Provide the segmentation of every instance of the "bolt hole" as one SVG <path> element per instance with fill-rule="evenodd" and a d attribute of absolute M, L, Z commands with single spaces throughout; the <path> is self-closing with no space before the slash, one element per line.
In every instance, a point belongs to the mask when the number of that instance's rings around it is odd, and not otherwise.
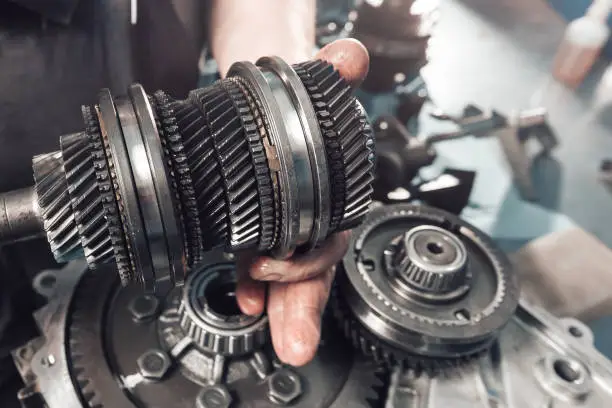
<path fill-rule="evenodd" d="M 469 321 L 471 317 L 470 312 L 466 309 L 459 309 L 461 310 L 457 310 L 454 314 L 457 319 L 463 321 Z"/>
<path fill-rule="evenodd" d="M 555 360 L 553 364 L 553 368 L 556 374 L 562 379 L 567 382 L 572 383 L 576 382 L 581 377 L 581 373 L 579 368 L 576 364 L 566 360 Z"/>
<path fill-rule="evenodd" d="M 236 284 L 233 282 L 225 282 L 217 285 L 212 284 L 207 287 L 204 294 L 205 301 L 214 313 L 229 317 L 238 316 L 243 315 L 236 300 Z"/>
<path fill-rule="evenodd" d="M 365 269 L 367 272 L 371 272 L 375 270 L 375 264 L 374 260 L 370 259 L 364 259 L 363 261 L 362 259 L 362 264 Z"/>
<path fill-rule="evenodd" d="M 583 335 L 583 334 L 582 330 L 575 326 L 570 326 L 568 330 L 571 335 L 577 338 L 581 338 Z"/>
<path fill-rule="evenodd" d="M 50 274 L 43 276 L 40 282 L 41 287 L 48 289 L 50 289 L 54 287 L 56 283 L 56 277 L 53 275 Z"/>
<path fill-rule="evenodd" d="M 437 255 L 442 253 L 444 252 L 444 248 L 443 247 L 440 243 L 436 242 L 429 242 L 426 247 L 427 247 L 427 250 L 432 253 Z"/>

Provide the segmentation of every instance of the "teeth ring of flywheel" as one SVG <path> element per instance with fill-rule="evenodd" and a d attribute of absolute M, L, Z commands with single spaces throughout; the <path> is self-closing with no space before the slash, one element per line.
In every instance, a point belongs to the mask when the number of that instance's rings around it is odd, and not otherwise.
<path fill-rule="evenodd" d="M 114 252 L 102 201 L 96 178 L 91 147 L 91 142 L 87 134 L 83 133 L 65 135 L 60 138 L 60 142 L 67 182 L 68 190 L 75 219 L 85 256 L 90 269 L 94 269 L 113 258 Z"/>
<path fill-rule="evenodd" d="M 181 217 L 185 226 L 183 236 L 186 252 L 187 262 L 190 267 L 200 262 L 202 255 L 203 242 L 202 231 L 194 186 L 178 121 L 177 111 L 180 111 L 183 105 L 180 101 L 175 101 L 163 91 L 159 91 L 153 96 L 158 113 L 157 117 L 160 134 L 172 171 L 173 184 L 180 208 Z"/>
<path fill-rule="evenodd" d="M 374 136 L 363 109 L 351 95 L 351 88 L 330 63 L 319 60 L 294 65 L 294 69 L 304 84 L 314 107 L 325 142 L 325 146 L 330 174 L 332 213 L 330 224 L 330 231 L 347 229 L 358 225 L 367 213 L 372 200 L 373 190 L 371 184 L 374 178 Z"/>
<path fill-rule="evenodd" d="M 32 163 L 36 192 L 39 206 L 43 220 L 43 225 L 53 254 L 57 262 L 65 262 L 82 256 L 82 250 L 77 227 L 71 205 L 61 152 L 58 151 L 40 155 L 34 157 Z"/>
<path fill-rule="evenodd" d="M 123 285 L 126 285 L 133 280 L 133 261 L 131 258 L 120 213 L 119 203 L 116 193 L 112 174 L 109 170 L 109 162 L 107 156 L 110 152 L 108 149 L 108 141 L 105 141 L 100 131 L 99 121 L 95 113 L 94 109 L 88 106 L 82 106 L 82 113 L 86 128 L 86 132 L 89 138 L 92 155 L 93 165 L 96 177 L 96 181 L 104 213 L 107 223 L 107 229 L 111 242 L 114 256 L 120 278 Z"/>
<path fill-rule="evenodd" d="M 248 248 L 259 243 L 261 227 L 261 219 L 255 170 L 252 162 L 248 143 L 239 113 L 230 94 L 221 83 L 216 83 L 208 88 L 192 91 L 188 97 L 198 105 L 206 117 L 212 137 L 215 154 L 219 163 L 225 190 L 225 201 L 229 215 L 228 220 L 229 237 L 226 247 L 230 251 Z"/>

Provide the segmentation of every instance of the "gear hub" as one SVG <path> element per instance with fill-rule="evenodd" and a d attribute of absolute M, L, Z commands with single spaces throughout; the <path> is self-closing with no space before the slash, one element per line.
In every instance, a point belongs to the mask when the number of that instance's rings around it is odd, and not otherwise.
<path fill-rule="evenodd" d="M 206 88 L 194 90 L 183 100 L 177 100 L 160 91 L 149 97 L 140 85 L 130 85 L 126 97 L 113 97 L 108 90 L 101 91 L 97 105 L 83 107 L 85 131 L 60 137 L 61 151 L 34 158 L 35 190 L 38 202 L 30 213 L 39 218 L 57 260 L 62 262 L 84 256 L 92 270 L 114 259 L 123 284 L 135 281 L 142 283 L 147 291 L 165 293 L 185 281 L 187 272 L 200 262 L 204 253 L 219 246 L 229 252 L 248 249 L 285 257 L 298 247 L 308 249 L 321 243 L 332 233 L 358 225 L 366 214 L 371 201 L 374 153 L 374 137 L 363 108 L 351 94 L 351 87 L 328 62 L 313 61 L 291 66 L 278 57 L 261 58 L 256 65 L 245 62 L 235 64 L 224 79 Z M 13 219 L 0 224 L 0 237 L 4 228 L 13 228 Z"/>
<path fill-rule="evenodd" d="M 465 361 L 486 351 L 513 314 L 518 304 L 519 289 L 517 279 L 506 258 L 483 233 L 449 213 L 424 206 L 406 205 L 377 207 L 368 217 L 363 226 L 353 233 L 352 247 L 344 258 L 332 302 L 332 307 L 346 334 L 363 353 L 394 366 L 399 364 L 436 374 L 437 369 Z"/>

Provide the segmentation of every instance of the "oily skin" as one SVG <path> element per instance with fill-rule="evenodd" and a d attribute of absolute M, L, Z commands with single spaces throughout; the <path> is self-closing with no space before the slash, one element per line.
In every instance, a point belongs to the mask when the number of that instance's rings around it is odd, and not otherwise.
<path fill-rule="evenodd" d="M 335 266 L 345 254 L 350 240 L 350 232 L 346 231 L 331 235 L 322 246 L 306 254 L 294 255 L 283 261 L 264 256 L 255 256 L 251 254 L 242 254 L 237 261 L 239 280 L 236 294 L 239 305 L 243 313 L 253 315 L 262 313 L 266 307 L 269 320 L 273 346 L 279 358 L 282 362 L 296 366 L 304 365 L 314 358 L 320 340 L 321 316 L 328 298 L 335 271 Z M 344 39 L 336 41 L 320 50 L 314 59 L 322 59 L 333 64 L 342 76 L 354 87 L 358 87 L 367 74 L 369 63 L 368 53 L 362 44 L 355 40 Z"/>

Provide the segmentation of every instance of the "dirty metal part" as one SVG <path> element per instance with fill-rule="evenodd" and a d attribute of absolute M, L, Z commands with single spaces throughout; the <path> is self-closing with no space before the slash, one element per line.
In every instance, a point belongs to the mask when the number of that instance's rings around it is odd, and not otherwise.
<path fill-rule="evenodd" d="M 269 343 L 259 346 L 253 352 L 237 356 L 225 356 L 202 349 L 192 337 L 182 329 L 178 311 L 182 297 L 181 290 L 177 287 L 159 302 L 164 305 L 156 319 L 135 321 L 133 314 L 134 301 L 143 295 L 135 285 L 122 288 L 115 275 L 104 271 L 86 272 L 85 262 L 72 262 L 64 269 L 55 271 L 57 290 L 46 306 L 36 313 L 36 319 L 46 334 L 13 351 L 13 358 L 26 384 L 20 395 L 23 400 L 44 401 L 46 408 L 78 408 L 90 406 L 122 408 L 168 406 L 181 408 L 206 407 L 249 407 L 254 402 L 260 407 L 276 407 L 289 401 L 290 406 L 299 408 L 382 407 L 385 383 L 379 368 L 347 349 L 334 324 L 328 320 L 324 322 L 322 343 L 314 360 L 306 367 L 288 368 L 280 364 Z M 205 274 L 211 266 L 228 263 L 223 253 L 216 251 L 204 257 L 203 269 L 192 272 Z"/>
<path fill-rule="evenodd" d="M 417 377 L 412 373 L 396 370 L 392 376 L 387 407 L 396 408 L 441 408 L 451 406 L 456 407 L 485 408 L 496 407 L 519 408 L 561 407 L 600 407 L 609 406 L 612 400 L 612 363 L 594 348 L 592 333 L 586 325 L 572 318 L 560 319 L 537 307 L 521 302 L 516 314 L 499 334 L 497 342 L 488 354 L 456 370 L 454 375 L 431 378 Z"/>
<path fill-rule="evenodd" d="M 344 259 L 338 279 L 337 297 L 332 304 L 337 317 L 356 346 L 369 355 L 391 366 L 402 364 L 434 374 L 448 367 L 480 354 L 492 345 L 498 333 L 511 317 L 518 303 L 519 288 L 517 278 L 506 258 L 484 234 L 455 216 L 440 210 L 417 205 L 393 205 L 375 208 L 362 227 L 354 232 L 350 249 Z"/>

